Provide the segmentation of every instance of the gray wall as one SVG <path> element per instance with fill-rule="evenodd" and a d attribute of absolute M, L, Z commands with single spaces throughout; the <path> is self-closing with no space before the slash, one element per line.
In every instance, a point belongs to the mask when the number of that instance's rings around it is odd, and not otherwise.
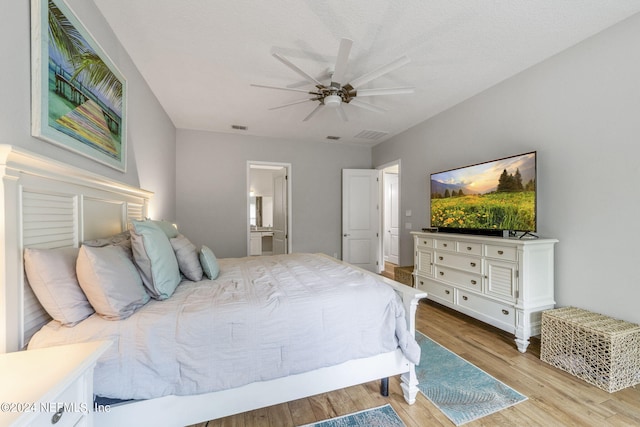
<path fill-rule="evenodd" d="M 155 192 L 152 207 L 153 216 L 171 219 L 175 218 L 175 128 L 103 18 L 93 2 L 84 0 L 68 0 L 67 2 L 80 20 L 102 47 L 128 80 L 128 127 L 127 172 L 123 173 L 52 144 L 32 137 L 30 127 L 31 84 L 30 51 L 30 1 L 4 1 L 2 5 L 2 24 L 0 28 L 0 75 L 2 82 L 0 86 L 0 144 L 10 144 L 125 183 Z"/>
<path fill-rule="evenodd" d="M 412 208 L 414 230 L 428 225 L 428 173 L 534 150 L 538 151 L 538 227 L 540 236 L 559 238 L 556 248 L 556 300 L 559 306 L 572 305 L 635 322 L 640 322 L 638 272 L 640 229 L 638 225 L 639 197 L 640 153 L 640 14 L 635 16 L 482 93 L 374 148 L 373 161 L 376 166 L 400 158 L 402 162 L 402 212 Z M 403 229 L 401 255 L 403 264 L 412 264 L 411 236 Z"/>
<path fill-rule="evenodd" d="M 218 257 L 238 257 L 247 255 L 247 161 L 291 163 L 293 227 L 291 234 L 294 252 L 321 252 L 330 255 L 341 254 L 341 169 L 346 168 L 371 168 L 371 149 L 327 143 L 304 143 L 297 141 L 269 139 L 241 135 L 185 130 L 177 130 L 177 218 L 179 229 L 198 246 L 204 244 L 210 247 Z"/>

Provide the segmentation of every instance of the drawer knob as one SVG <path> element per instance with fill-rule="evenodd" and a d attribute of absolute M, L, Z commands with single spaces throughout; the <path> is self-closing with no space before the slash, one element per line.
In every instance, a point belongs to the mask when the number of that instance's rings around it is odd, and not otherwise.
<path fill-rule="evenodd" d="M 438 256 L 439 260 L 443 260 L 443 256 L 439 256 L 439 258 Z"/>
<path fill-rule="evenodd" d="M 509 315 L 509 311 L 505 309 L 502 309 L 502 314 L 505 315 Z"/>
<path fill-rule="evenodd" d="M 474 285 L 478 284 L 477 283 L 477 281 L 475 280 L 471 280 L 471 284 Z"/>
<path fill-rule="evenodd" d="M 420 284 L 423 285 L 424 285 L 424 283 L 421 279 Z"/>
<path fill-rule="evenodd" d="M 497 253 L 500 255 L 503 255 L 504 253 L 504 251 L 500 250 L 499 249 Z"/>
<path fill-rule="evenodd" d="M 445 273 L 441 271 L 438 273 L 442 276 L 444 276 Z"/>
<path fill-rule="evenodd" d="M 461 297 L 463 298 L 463 300 L 467 301 L 468 299 L 468 297 L 466 296 Z"/>
<path fill-rule="evenodd" d="M 449 244 L 443 243 L 443 247 L 447 247 L 448 245 Z"/>
<path fill-rule="evenodd" d="M 474 262 L 472 262 L 470 263 L 471 267 L 476 267 L 476 263 Z"/>
<path fill-rule="evenodd" d="M 450 294 L 450 291 L 449 290 L 445 290 L 445 294 L 448 295 Z"/>
<path fill-rule="evenodd" d="M 473 248 L 469 246 L 468 245 L 467 250 L 471 251 L 472 249 Z"/>
<path fill-rule="evenodd" d="M 427 245 L 427 241 L 423 241 L 423 245 Z"/>
<path fill-rule="evenodd" d="M 58 411 L 54 413 L 51 419 L 51 424 L 56 424 L 59 422 L 63 415 L 64 411 L 64 407 L 63 407 L 58 410 Z"/>

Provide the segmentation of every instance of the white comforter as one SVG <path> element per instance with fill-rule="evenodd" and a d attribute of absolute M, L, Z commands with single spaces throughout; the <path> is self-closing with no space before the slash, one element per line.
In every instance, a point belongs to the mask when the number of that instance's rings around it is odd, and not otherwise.
<path fill-rule="evenodd" d="M 94 391 L 99 396 L 123 399 L 148 399 L 172 394 L 189 395 L 236 387 L 256 381 L 276 378 L 394 350 L 400 346 L 411 362 L 418 363 L 420 349 L 407 332 L 403 306 L 394 290 L 376 277 L 351 268 L 322 255 L 294 254 L 290 255 L 219 260 L 221 273 L 215 281 L 183 282 L 168 300 L 150 302 L 126 320 L 116 321 L 104 320 L 95 314 L 73 327 L 63 327 L 54 321 L 44 326 L 31 340 L 28 349 L 99 339 L 112 339 L 114 343 L 98 362 L 95 372 Z"/>

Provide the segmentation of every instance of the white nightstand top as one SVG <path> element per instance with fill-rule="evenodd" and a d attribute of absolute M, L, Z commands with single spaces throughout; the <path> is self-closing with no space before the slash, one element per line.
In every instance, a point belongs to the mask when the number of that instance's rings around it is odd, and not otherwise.
<path fill-rule="evenodd" d="M 101 354 L 111 345 L 111 341 L 97 341 L 93 342 L 67 345 L 9 353 L 0 355 L 0 377 L 2 381 L 0 388 L 0 404 L 4 405 L 0 413 L 0 426 L 10 425 L 25 413 L 17 411 L 22 405 L 40 402 L 51 402 L 77 378 L 94 365 Z M 7 405 L 16 404 L 13 408 Z"/>

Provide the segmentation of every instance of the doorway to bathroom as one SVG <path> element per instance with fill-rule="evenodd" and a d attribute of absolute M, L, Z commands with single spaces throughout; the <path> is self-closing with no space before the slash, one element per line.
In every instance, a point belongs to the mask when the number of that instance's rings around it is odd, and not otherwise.
<path fill-rule="evenodd" d="M 291 165 L 287 163 L 281 163 L 250 161 L 247 164 L 247 256 L 254 256 L 290 253 L 292 245 L 291 232 Z"/>

